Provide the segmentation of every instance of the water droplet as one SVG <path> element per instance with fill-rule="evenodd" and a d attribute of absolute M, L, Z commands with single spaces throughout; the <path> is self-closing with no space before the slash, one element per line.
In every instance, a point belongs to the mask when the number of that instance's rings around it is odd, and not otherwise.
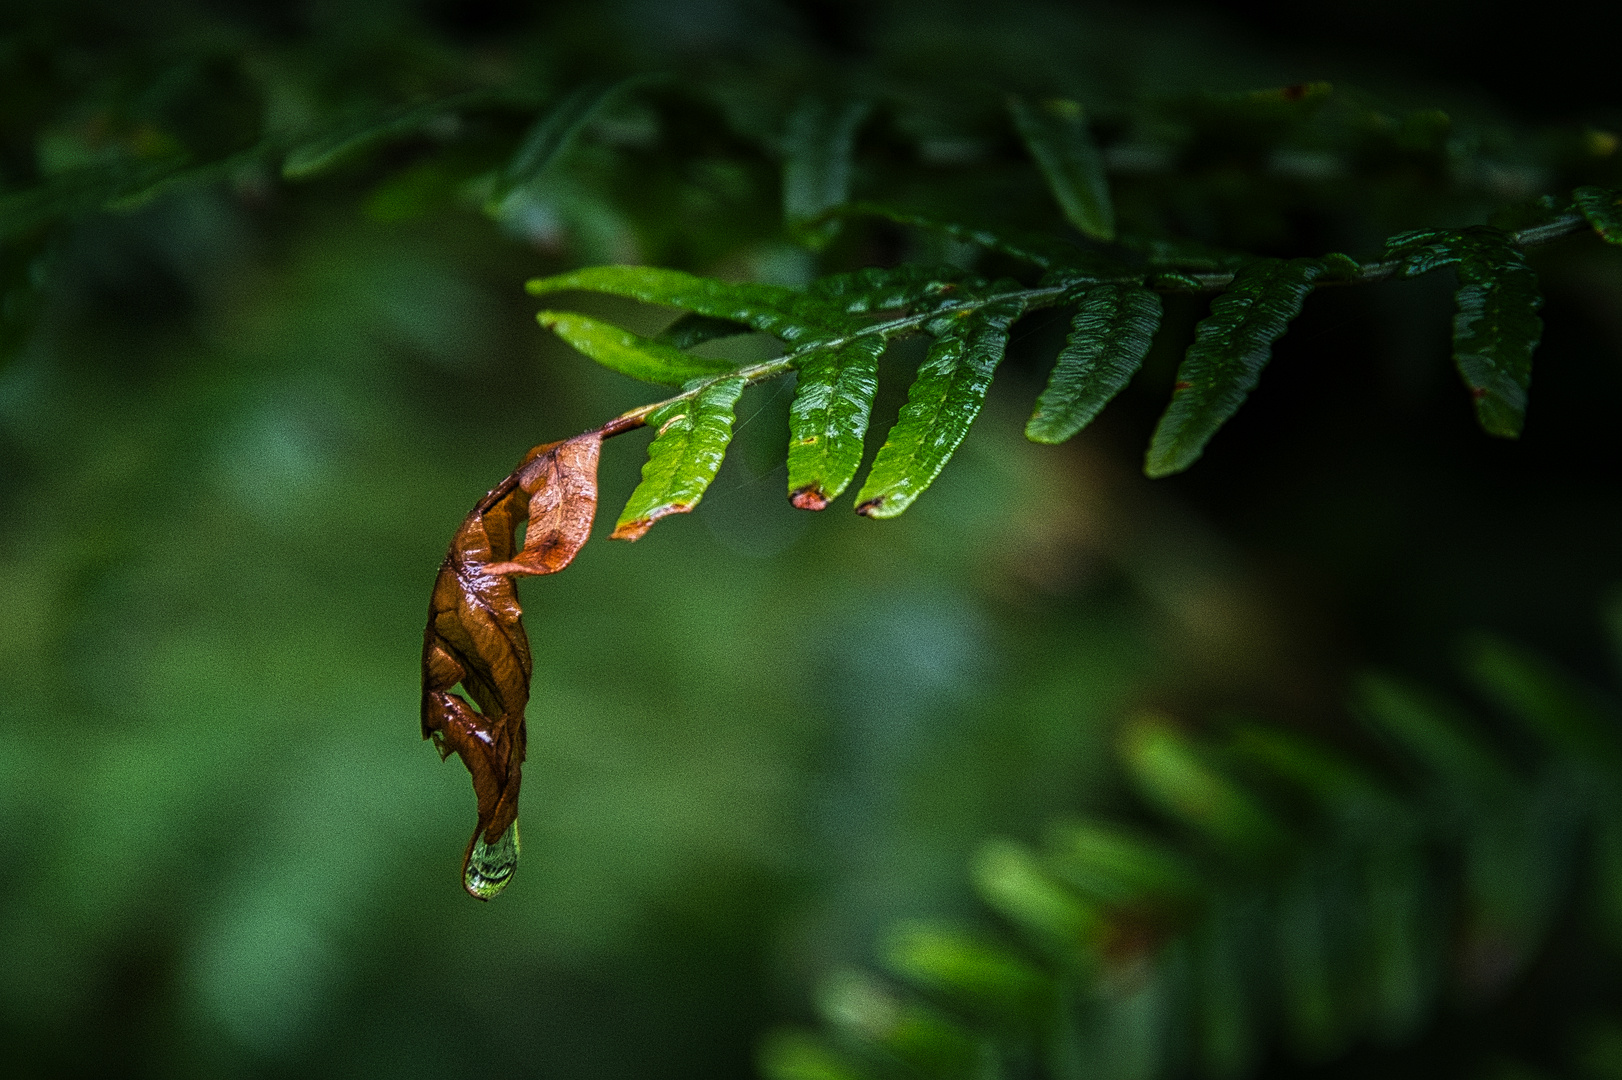
<path fill-rule="evenodd" d="M 520 848 L 518 825 L 516 821 L 493 843 L 487 843 L 483 832 L 478 832 L 464 871 L 464 886 L 469 893 L 480 899 L 489 900 L 503 890 L 510 880 L 518 863 Z"/>

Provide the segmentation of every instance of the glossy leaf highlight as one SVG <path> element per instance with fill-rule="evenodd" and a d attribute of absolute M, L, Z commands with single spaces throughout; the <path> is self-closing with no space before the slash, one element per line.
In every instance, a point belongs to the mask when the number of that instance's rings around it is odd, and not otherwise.
<path fill-rule="evenodd" d="M 792 504 L 801 509 L 822 510 L 846 489 L 859 467 L 877 385 L 878 363 L 887 343 L 875 334 L 855 339 L 841 347 L 818 350 L 800 364 L 796 392 L 790 411 L 790 437 L 787 460 L 789 493 Z"/>
<path fill-rule="evenodd" d="M 731 370 L 734 366 L 731 362 L 698 356 L 589 317 L 572 313 L 542 311 L 536 316 L 541 325 L 553 330 L 563 340 L 601 365 L 640 380 L 658 384 L 678 385 L 692 378 L 708 376 Z"/>
<path fill-rule="evenodd" d="M 994 371 L 1006 351 L 1009 329 L 1025 308 L 1019 300 L 1001 299 L 936 320 L 929 328 L 937 335 L 909 391 L 908 400 L 887 437 L 858 496 L 858 512 L 875 519 L 900 515 L 934 480 L 963 439 L 983 405 Z"/>
<path fill-rule="evenodd" d="M 640 481 L 622 513 L 610 538 L 634 541 L 644 535 L 656 520 L 671 514 L 691 512 L 718 471 L 731 438 L 735 404 L 746 384 L 742 377 L 715 380 L 693 395 L 665 404 L 648 415 L 647 424 L 656 431 Z"/>

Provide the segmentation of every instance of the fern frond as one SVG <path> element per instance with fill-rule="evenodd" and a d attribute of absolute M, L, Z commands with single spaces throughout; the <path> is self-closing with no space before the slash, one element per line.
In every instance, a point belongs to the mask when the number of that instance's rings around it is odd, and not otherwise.
<path fill-rule="evenodd" d="M 1003 297 L 946 314 L 926 327 L 936 336 L 908 394 L 908 400 L 879 453 L 857 498 L 857 512 L 876 519 L 897 516 L 938 476 L 981 410 L 996 367 L 1006 351 L 1009 329 L 1025 310 L 1017 288 L 1007 288 Z"/>
<path fill-rule="evenodd" d="M 661 517 L 693 510 L 718 472 L 732 434 L 733 409 L 747 382 L 743 377 L 733 376 L 707 382 L 698 392 L 660 407 L 648 415 L 648 424 L 656 429 L 640 481 L 616 523 L 613 539 L 637 540 Z"/>
<path fill-rule="evenodd" d="M 792 236 L 807 246 L 817 250 L 827 245 L 838 231 L 839 219 L 828 217 L 826 212 L 849 201 L 856 133 L 873 108 L 871 101 L 836 101 L 813 95 L 804 97 L 789 117 L 783 141 L 783 217 Z"/>
<path fill-rule="evenodd" d="M 1059 99 L 1029 103 L 1016 96 L 1009 98 L 1009 108 L 1018 131 L 1069 222 L 1087 236 L 1107 242 L 1115 238 L 1115 215 L 1101 156 L 1088 129 L 1082 107 L 1077 102 Z"/>
<path fill-rule="evenodd" d="M 1575 232 L 1585 219 L 1568 212 L 1517 234 L 1486 227 L 1393 236 L 1379 260 L 1360 261 L 1341 254 L 1286 260 L 1232 255 L 1195 245 L 1145 243 L 1138 246 L 1139 267 L 1074 248 L 1074 257 L 1003 240 L 985 229 L 946 229 L 1006 252 L 1022 251 L 1044 274 L 1036 287 L 1005 279 L 992 284 L 956 268 L 907 264 L 891 269 L 868 268 L 819 278 L 805 287 L 723 282 L 663 268 L 603 265 L 529 281 L 528 292 L 540 297 L 579 290 L 675 307 L 684 313 L 656 338 L 643 338 L 584 316 L 544 310 L 539 320 L 591 358 L 632 377 L 670 384 L 705 379 L 676 397 L 629 412 L 603 428 L 606 436 L 648 424 L 654 416 L 735 377 L 751 383 L 797 371 L 800 381 L 791 411 L 788 495 L 797 508 L 819 511 L 844 492 L 857 476 L 877 385 L 878 360 L 890 339 L 917 332 L 933 338 L 897 423 L 888 434 L 857 496 L 857 512 L 879 519 L 903 513 L 941 472 L 980 412 L 1013 323 L 1032 310 L 1074 304 L 1071 330 L 1026 429 L 1033 441 L 1059 443 L 1083 429 L 1138 371 L 1160 325 L 1160 291 L 1217 292 L 1209 316 L 1199 323 L 1147 452 L 1144 472 L 1155 478 L 1189 468 L 1254 389 L 1277 341 L 1317 286 L 1407 278 L 1452 265 L 1460 276 L 1454 354 L 1486 430 L 1511 437 L 1520 429 L 1533 350 L 1541 328 L 1536 282 L 1521 253 L 1525 246 Z M 779 358 L 742 368 L 687 351 L 704 341 L 751 330 L 777 337 L 789 351 Z M 883 211 L 890 220 L 939 229 L 939 221 Z M 616 533 L 632 540 L 646 531 L 637 527 Z"/>
<path fill-rule="evenodd" d="M 1026 1074 L 1144 1080 L 1189 1075 L 1236 1078 L 1253 1073 L 1274 1044 L 1311 1063 L 1363 1041 L 1412 1038 L 1444 999 L 1478 1004 L 1500 996 L 1537 956 L 1580 882 L 1601 930 L 1619 925 L 1614 843 L 1622 817 L 1622 772 L 1612 720 L 1589 694 L 1545 663 L 1499 642 L 1481 640 L 1468 651 L 1465 672 L 1538 738 L 1539 755 L 1514 767 L 1455 705 L 1388 677 L 1364 681 L 1361 712 L 1410 764 L 1407 780 L 1388 777 L 1298 734 L 1245 725 L 1223 740 L 1197 739 L 1163 717 L 1129 721 L 1118 744 L 1125 776 L 1165 825 L 1146 833 L 1098 820 L 1061 823 L 1039 848 L 1001 838 L 985 843 L 973 864 L 974 889 L 1008 932 L 995 933 L 935 922 L 904 922 L 879 943 L 878 960 L 894 981 L 844 972 L 836 977 L 841 990 L 821 996 L 824 1029 L 773 1035 L 761 1063 L 768 1080 L 807 1075 L 878 1079 L 903 1062 L 917 1078 Z M 900 1050 L 896 1019 L 928 1015 Z M 799 1074 L 792 1065 L 812 1060 L 825 1071 Z"/>
<path fill-rule="evenodd" d="M 1058 356 L 1050 379 L 1025 430 L 1030 440 L 1054 445 L 1065 441 L 1087 426 L 1103 408 L 1136 374 L 1148 353 L 1163 315 L 1159 295 L 1142 287 L 1106 285 L 1086 287 L 1077 298 L 1078 309 L 1065 345 Z"/>
<path fill-rule="evenodd" d="M 1185 470 L 1203 454 L 1207 442 L 1237 410 L 1257 384 L 1261 372 L 1271 357 L 1271 344 L 1281 337 L 1323 271 L 1323 262 L 1313 259 L 1259 260 L 1239 270 L 1229 288 L 1213 302 L 1211 315 L 1197 326 L 1195 340 L 1178 370 L 1172 400 L 1154 432 L 1145 463 L 1145 473 L 1154 478 Z"/>

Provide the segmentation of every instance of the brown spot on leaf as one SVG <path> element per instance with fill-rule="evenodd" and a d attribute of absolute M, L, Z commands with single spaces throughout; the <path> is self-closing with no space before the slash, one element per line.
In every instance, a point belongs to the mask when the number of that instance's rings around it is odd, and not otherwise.
<path fill-rule="evenodd" d="M 695 504 L 689 503 L 672 503 L 655 509 L 645 516 L 619 525 L 608 537 L 614 540 L 635 541 L 644 536 L 655 522 L 670 515 L 690 512 Z"/>
<path fill-rule="evenodd" d="M 1480 400 L 1488 396 L 1489 391 L 1484 387 L 1475 387 L 1470 390 L 1471 397 L 1476 400 Z"/>
<path fill-rule="evenodd" d="M 650 517 L 643 517 L 619 525 L 610 535 L 610 539 L 616 540 L 633 541 L 640 539 L 652 526 L 654 519 Z"/>
<path fill-rule="evenodd" d="M 1174 392 L 1186 390 L 1192 388 L 1194 384 L 1189 381 L 1179 380 L 1174 383 Z"/>
<path fill-rule="evenodd" d="M 797 509 L 815 511 L 821 511 L 829 505 L 829 500 L 824 494 L 819 485 L 813 484 L 801 488 L 791 494 L 790 499 L 792 505 Z"/>
<path fill-rule="evenodd" d="M 1298 101 L 1305 97 L 1308 91 L 1308 85 L 1303 83 L 1289 85 L 1282 88 L 1280 92 L 1281 97 L 1286 101 Z"/>
<path fill-rule="evenodd" d="M 478 804 L 478 823 L 463 859 L 463 870 L 480 834 L 493 844 L 515 823 L 526 741 L 525 716 L 533 663 L 514 582 L 516 576 L 554 573 L 568 565 L 588 537 L 597 502 L 596 470 L 602 434 L 595 432 L 532 449 L 513 473 L 481 500 L 457 530 L 433 588 L 423 650 L 422 730 L 424 738 L 432 738 L 443 757 L 456 752 L 470 772 Z M 516 525 L 528 517 L 523 549 L 514 552 Z M 453 692 L 459 682 L 472 702 Z"/>
<path fill-rule="evenodd" d="M 860 504 L 855 508 L 857 513 L 864 516 L 870 516 L 882 506 L 883 502 L 883 497 L 876 497 Z"/>

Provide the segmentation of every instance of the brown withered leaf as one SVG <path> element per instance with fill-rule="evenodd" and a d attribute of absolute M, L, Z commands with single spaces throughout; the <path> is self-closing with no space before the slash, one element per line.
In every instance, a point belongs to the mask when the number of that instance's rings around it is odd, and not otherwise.
<path fill-rule="evenodd" d="M 589 536 L 597 501 L 596 473 L 602 434 L 594 432 L 531 449 L 517 469 L 481 500 L 457 530 L 433 588 L 423 650 L 422 730 L 445 758 L 454 751 L 470 771 L 478 805 L 478 823 L 463 859 L 464 887 L 481 900 L 491 898 L 509 880 L 517 861 L 517 804 L 526 743 L 525 716 L 533 664 L 514 583 L 515 576 L 550 574 L 566 567 Z M 523 547 L 515 553 L 515 526 L 528 517 Z M 476 706 L 453 692 L 459 682 Z"/>

